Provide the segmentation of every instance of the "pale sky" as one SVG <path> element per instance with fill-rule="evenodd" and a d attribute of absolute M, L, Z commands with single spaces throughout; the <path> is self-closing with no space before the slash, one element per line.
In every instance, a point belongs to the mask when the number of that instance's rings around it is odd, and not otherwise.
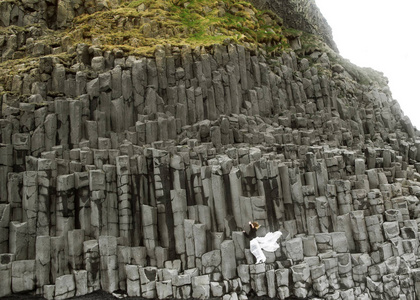
<path fill-rule="evenodd" d="M 420 129 L 420 33 L 420 0 L 320 0 L 315 0 L 317 5 L 328 22 L 332 29 L 334 38 L 341 55 L 357 65 L 363 67 L 369 67 L 382 72 L 388 79 L 393 98 L 398 101 L 405 115 L 409 117 L 413 125 Z"/>

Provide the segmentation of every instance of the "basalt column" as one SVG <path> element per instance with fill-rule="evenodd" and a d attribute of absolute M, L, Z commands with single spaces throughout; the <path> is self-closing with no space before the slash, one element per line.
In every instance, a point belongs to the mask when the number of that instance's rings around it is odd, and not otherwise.
<path fill-rule="evenodd" d="M 112 236 L 118 237 L 119 231 L 118 208 L 117 185 L 116 165 L 103 165 L 103 169 L 105 173 L 105 179 L 106 183 L 105 192 L 105 203 L 106 203 L 102 209 L 102 212 L 107 214 L 107 235 Z"/>
<path fill-rule="evenodd" d="M 54 235 L 55 233 L 55 227 L 50 229 L 51 225 L 56 223 L 54 219 L 53 223 L 51 217 L 55 216 L 55 212 L 51 216 L 51 202 L 56 203 L 56 197 L 52 192 L 55 186 L 55 182 L 56 168 L 55 160 L 49 159 L 38 159 L 38 199 L 39 203 L 38 205 L 37 228 L 37 236 Z"/>
<path fill-rule="evenodd" d="M 95 239 L 98 239 L 100 235 L 106 234 L 108 225 L 107 220 L 108 214 L 107 209 L 105 192 L 106 186 L 106 180 L 105 173 L 101 170 L 89 170 L 89 179 L 90 199 L 90 219 L 92 234 Z"/>
<path fill-rule="evenodd" d="M 56 231 L 57 237 L 61 235 L 66 236 L 67 231 L 74 229 L 75 219 L 74 191 L 74 174 L 67 175 L 61 175 L 57 177 L 57 188 L 56 186 L 57 194 L 57 199 L 56 214 L 57 226 Z"/>
<path fill-rule="evenodd" d="M 157 202 L 158 212 L 159 231 L 161 239 L 160 243 L 162 247 L 168 248 L 169 252 L 169 259 L 174 259 L 176 254 L 175 247 L 174 224 L 174 219 L 171 202 L 171 181 L 169 164 L 170 160 L 169 152 L 154 150 L 153 153 L 154 171 L 155 193 Z"/>
<path fill-rule="evenodd" d="M 75 228 L 83 229 L 86 237 L 93 238 L 93 234 L 91 228 L 91 219 L 90 194 L 89 190 L 90 177 L 89 172 L 75 172 L 75 211 L 76 217 Z"/>
<path fill-rule="evenodd" d="M 24 172 L 23 179 L 23 199 L 22 203 L 23 211 L 23 221 L 27 222 L 28 246 L 27 250 L 27 254 L 29 259 L 35 259 L 35 246 L 37 225 L 38 203 L 38 176 L 37 172 L 33 171 Z"/>
<path fill-rule="evenodd" d="M 129 184 L 130 180 L 130 176 L 129 156 L 120 156 L 116 158 L 117 168 L 117 178 L 118 198 L 119 220 L 120 237 L 123 237 L 127 239 L 128 245 L 131 245 L 131 236 L 130 232 L 132 229 L 132 222 L 131 199 L 130 186 Z"/>

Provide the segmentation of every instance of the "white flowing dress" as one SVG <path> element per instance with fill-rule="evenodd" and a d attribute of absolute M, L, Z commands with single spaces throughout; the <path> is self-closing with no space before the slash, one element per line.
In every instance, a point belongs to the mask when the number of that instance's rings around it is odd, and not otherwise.
<path fill-rule="evenodd" d="M 257 263 L 265 262 L 266 261 L 266 257 L 262 250 L 269 252 L 273 252 L 275 251 L 280 247 L 277 241 L 281 236 L 282 235 L 281 231 L 277 231 L 273 232 L 269 232 L 263 237 L 257 237 L 251 240 L 250 243 L 250 250 L 252 254 L 256 257 Z"/>

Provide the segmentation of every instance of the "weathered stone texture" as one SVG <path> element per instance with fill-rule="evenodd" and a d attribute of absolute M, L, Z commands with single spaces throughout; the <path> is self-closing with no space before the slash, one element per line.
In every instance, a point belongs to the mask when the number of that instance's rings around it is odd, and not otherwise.
<path fill-rule="evenodd" d="M 268 57 L 239 45 L 227 44 L 204 48 L 159 46 L 153 57 L 143 58 L 115 56 L 81 44 L 74 49 L 78 65 L 68 70 L 37 47 L 40 58 L 39 71 L 44 79 L 31 81 L 24 74 L 13 76 L 10 86 L 14 93 L 32 93 L 32 101 L 42 98 L 38 103 L 4 104 L 0 121 L 0 275 L 0 296 L 21 292 L 35 292 L 49 299 L 62 299 L 82 295 L 101 289 L 110 293 L 121 288 L 130 296 L 149 298 L 202 298 L 245 299 L 252 288 L 258 295 L 285 299 L 290 296 L 332 299 L 378 299 L 383 293 L 387 299 L 413 299 L 419 291 L 418 269 L 419 159 L 416 133 L 386 89 L 371 86 L 369 90 L 337 65 L 333 66 L 327 53 L 315 52 L 306 58 L 299 58 L 294 52 Z M 279 250 L 265 253 L 267 262 L 256 265 L 243 232 L 251 219 L 260 222 L 259 237 L 276 230 L 283 231 Z M 17 2 L 0 5 L 5 10 L 0 19 L 6 26 L 9 8 Z M 60 13 L 59 26 L 67 24 Z"/>

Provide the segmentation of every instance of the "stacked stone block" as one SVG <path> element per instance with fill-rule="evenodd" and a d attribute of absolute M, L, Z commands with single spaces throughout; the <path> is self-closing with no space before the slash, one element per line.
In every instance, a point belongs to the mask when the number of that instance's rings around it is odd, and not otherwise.
<path fill-rule="evenodd" d="M 80 63 L 94 71 L 92 79 L 81 69 L 74 74 L 48 57 L 41 57 L 39 66 L 46 82 L 32 82 L 32 88 L 47 105 L 21 104 L 17 107 L 5 105 L 0 122 L 0 272 L 0 295 L 21 292 L 37 293 L 49 299 L 64 299 L 101 289 L 111 293 L 121 288 L 130 296 L 149 298 L 202 298 L 245 299 L 252 288 L 259 296 L 286 298 L 290 296 L 335 299 L 372 298 L 413 299 L 418 291 L 418 228 L 416 220 L 419 216 L 417 155 L 410 147 L 419 144 L 398 125 L 402 112 L 392 105 L 393 114 L 382 114 L 382 122 L 375 120 L 374 105 L 388 112 L 391 98 L 386 92 L 373 87 L 370 93 L 355 83 L 351 83 L 357 95 L 374 103 L 365 108 L 355 101 L 336 96 L 345 92 L 340 81 L 320 74 L 309 62 L 325 64 L 329 56 L 315 54 L 307 59 L 299 59 L 292 53 L 269 59 L 237 45 L 215 45 L 211 50 L 159 46 L 154 58 L 114 57 L 113 51 L 90 59 L 86 46 L 79 45 L 76 50 Z M 252 219 L 261 223 L 258 235 L 277 230 L 282 230 L 281 249 L 273 253 L 264 252 L 268 259 L 265 264 L 256 264 L 243 233 Z M 390 144 L 382 147 L 371 141 L 378 126 Z M 25 77 L 18 75 L 12 79 L 14 92 L 27 90 Z"/>

